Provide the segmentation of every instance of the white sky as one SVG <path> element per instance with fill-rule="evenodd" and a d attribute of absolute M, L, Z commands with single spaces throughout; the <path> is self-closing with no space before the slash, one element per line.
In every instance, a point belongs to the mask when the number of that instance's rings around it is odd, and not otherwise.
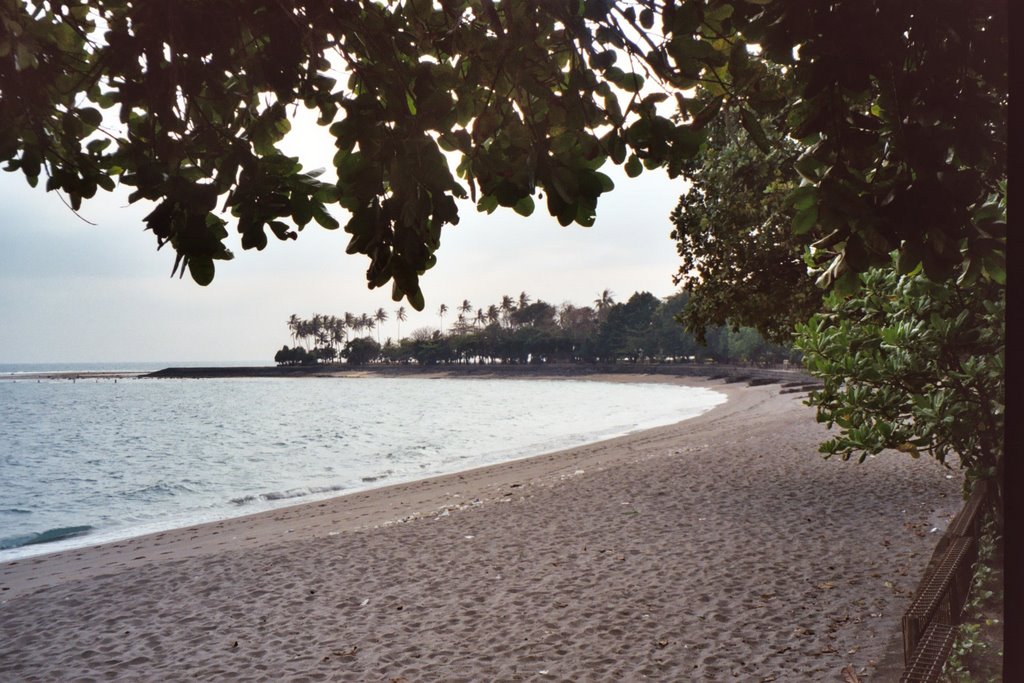
<path fill-rule="evenodd" d="M 237 233 L 228 238 L 235 260 L 216 263 L 216 280 L 206 289 L 185 278 L 169 278 L 175 255 L 169 246 L 158 252 L 153 234 L 144 231 L 142 219 L 151 208 L 141 203 L 127 205 L 127 191 L 99 195 L 83 204 L 81 213 L 93 226 L 78 219 L 54 194 L 30 188 L 21 174 L 0 171 L 0 363 L 270 360 L 283 344 L 291 344 L 286 321 L 291 314 L 369 314 L 382 306 L 389 315 L 381 337 L 397 337 L 394 310 L 405 304 L 410 318 L 400 328 L 403 337 L 418 328 L 440 324 L 436 311 L 441 302 L 453 309 L 468 298 L 475 308 L 496 304 L 504 293 L 515 296 L 523 291 L 557 305 L 567 300 L 578 305 L 591 304 L 606 287 L 623 302 L 633 292 L 647 290 L 662 298 L 674 292 L 671 277 L 679 263 L 668 217 L 682 190 L 682 180 L 669 180 L 662 170 L 630 179 L 609 162 L 602 170 L 617 183 L 614 191 L 599 200 L 597 221 L 592 228 L 563 227 L 547 215 L 542 200 L 529 220 L 501 207 L 490 216 L 478 213 L 469 201 L 460 203 L 461 223 L 444 230 L 437 266 L 421 278 L 427 308 L 419 314 L 406 304 L 391 301 L 390 286 L 370 291 L 364 282 L 368 259 L 362 255 L 345 255 L 348 236 L 342 229 L 332 233 L 311 222 L 296 241 L 280 242 L 270 235 L 270 244 L 263 252 L 241 250 Z M 285 151 L 301 157 L 306 168 L 329 167 L 333 148 L 304 125 L 297 125 Z M 456 318 L 454 310 L 445 317 L 446 328 Z M 343 211 L 335 214 L 344 225 Z"/>

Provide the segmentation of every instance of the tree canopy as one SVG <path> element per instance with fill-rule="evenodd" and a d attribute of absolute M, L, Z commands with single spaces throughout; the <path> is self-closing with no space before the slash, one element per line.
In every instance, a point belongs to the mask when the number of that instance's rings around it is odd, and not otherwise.
<path fill-rule="evenodd" d="M 434 264 L 442 228 L 459 220 L 456 198 L 470 197 L 482 212 L 505 206 L 529 215 L 539 201 L 562 224 L 593 224 L 599 197 L 613 186 L 601 169 L 609 160 L 633 176 L 660 167 L 675 177 L 704 144 L 709 121 L 731 111 L 756 146 L 769 151 L 774 144 L 760 120 L 780 107 L 777 90 L 766 85 L 770 65 L 785 69 L 795 86 L 781 135 L 802 145 L 795 167 L 802 179 L 790 195 L 793 233 L 820 232 L 821 283 L 854 288 L 859 273 L 899 252 L 903 273 L 922 263 L 928 276 L 1004 277 L 1005 222 L 993 199 L 1005 169 L 1006 7 L 1000 0 L 889 2 L 885 0 L 712 0 L 406 1 L 106 0 L 0 0 L 0 163 L 66 195 L 72 207 L 119 182 L 133 189 L 129 199 L 155 202 L 145 227 L 176 252 L 175 269 L 206 285 L 214 278 L 214 261 L 233 257 L 224 240 L 234 226 L 245 249 L 264 249 L 271 234 L 284 241 L 312 222 L 334 230 L 344 210 L 349 252 L 369 257 L 368 286 L 391 284 L 393 297 L 423 309 L 419 277 Z M 335 141 L 338 182 L 326 183 L 278 148 L 299 105 L 314 110 Z"/>
<path fill-rule="evenodd" d="M 723 112 L 706 127 L 707 139 L 700 154 L 683 165 L 683 176 L 691 183 L 671 215 L 681 264 L 675 278 L 691 295 L 681 319 L 700 341 L 706 341 L 705 329 L 713 325 L 754 326 L 767 337 L 783 344 L 791 340 L 795 324 L 804 322 L 821 307 L 822 291 L 809 276 L 804 258 L 807 248 L 821 235 L 815 228 L 795 235 L 790 226 L 796 212 L 788 200 L 799 184 L 799 176 L 792 166 L 801 151 L 798 144 L 780 134 L 791 105 L 782 105 L 760 121 L 770 144 L 766 152 L 756 146 L 734 112 Z M 777 68 L 764 83 L 777 89 L 780 104 L 793 99 L 785 90 L 792 85 Z"/>
<path fill-rule="evenodd" d="M 282 364 L 330 362 L 341 356 L 348 364 L 415 362 L 424 365 L 459 363 L 659 363 L 719 362 L 753 364 L 776 364 L 797 359 L 791 348 L 768 343 L 751 328 L 730 329 L 716 326 L 707 331 L 707 345 L 701 345 L 674 320 L 686 306 L 688 297 L 685 291 L 661 300 L 648 292 L 636 292 L 623 303 L 605 301 L 604 315 L 590 306 L 577 306 L 568 302 L 556 307 L 546 301 L 522 297 L 499 318 L 495 304 L 495 316 L 462 314 L 444 331 L 424 327 L 396 340 L 389 336 L 382 346 L 368 334 L 375 326 L 380 337 L 380 323 L 370 316 L 346 314 L 339 316 L 315 314 L 306 320 L 294 314 L 287 323 L 296 347 L 279 349 L 274 360 Z"/>

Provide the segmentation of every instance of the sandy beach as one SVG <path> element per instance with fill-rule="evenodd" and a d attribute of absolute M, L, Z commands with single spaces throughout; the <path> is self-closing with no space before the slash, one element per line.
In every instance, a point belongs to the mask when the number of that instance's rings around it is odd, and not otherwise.
<path fill-rule="evenodd" d="M 841 681 L 848 665 L 866 682 L 885 679 L 876 668 L 891 646 L 900 616 L 940 535 L 961 504 L 959 479 L 929 459 L 886 452 L 863 463 L 823 460 L 816 448 L 826 433 L 798 393 L 784 393 L 778 384 L 751 387 L 707 379 L 629 376 L 604 379 L 666 382 L 713 388 L 728 394 L 728 402 L 690 421 L 538 457 L 244 517 L 0 565 L 0 681 L 447 681 Z"/>

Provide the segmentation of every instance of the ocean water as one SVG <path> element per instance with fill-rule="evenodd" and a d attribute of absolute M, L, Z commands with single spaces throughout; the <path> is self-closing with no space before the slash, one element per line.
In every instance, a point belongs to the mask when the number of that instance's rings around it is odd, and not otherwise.
<path fill-rule="evenodd" d="M 696 416 L 726 400 L 723 394 L 706 389 L 666 385 L 557 380 L 373 378 L 141 379 L 109 380 L 0 381 L 0 561 L 4 561 L 274 508 L 548 452 Z"/>
<path fill-rule="evenodd" d="M 76 362 L 54 363 L 0 363 L 0 379 L 6 379 L 17 375 L 41 373 L 100 372 L 150 373 L 169 367 L 256 367 L 277 365 L 271 361 L 264 359 L 252 361 L 187 361 L 165 362 L 142 361 L 138 362 Z"/>

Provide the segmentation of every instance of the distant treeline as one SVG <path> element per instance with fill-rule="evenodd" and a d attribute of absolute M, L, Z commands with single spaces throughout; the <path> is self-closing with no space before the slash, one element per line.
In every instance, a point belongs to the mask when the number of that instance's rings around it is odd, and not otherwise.
<path fill-rule="evenodd" d="M 558 307 L 541 300 L 534 301 L 524 292 L 517 299 L 506 295 L 500 303 L 475 309 L 467 299 L 454 309 L 455 318 L 445 331 L 445 317 L 451 312 L 445 304 L 438 307 L 439 329 L 419 328 L 406 337 L 401 337 L 401 323 L 406 319 L 404 306 L 395 310 L 396 335 L 381 342 L 382 326 L 390 318 L 382 308 L 371 315 L 315 315 L 307 320 L 294 315 L 288 321 L 294 347 L 285 346 L 274 356 L 278 364 L 332 363 L 343 360 L 350 364 L 384 363 L 395 364 L 416 363 L 426 365 L 460 363 L 639 362 L 712 362 L 769 365 L 799 358 L 791 348 L 769 343 L 752 328 L 717 327 L 706 330 L 707 345 L 701 345 L 678 321 L 689 297 L 685 291 L 662 300 L 647 292 L 634 293 L 625 303 L 616 303 L 608 289 L 590 307 L 565 303 Z"/>

